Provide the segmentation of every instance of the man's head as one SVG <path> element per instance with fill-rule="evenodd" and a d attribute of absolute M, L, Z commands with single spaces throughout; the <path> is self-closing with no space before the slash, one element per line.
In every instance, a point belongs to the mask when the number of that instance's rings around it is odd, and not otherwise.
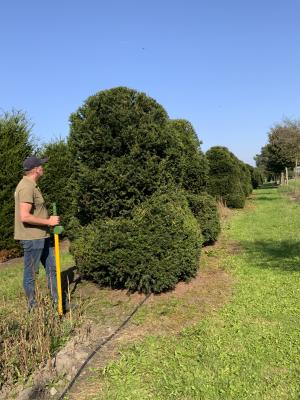
<path fill-rule="evenodd" d="M 23 163 L 23 167 L 26 175 L 33 175 L 37 179 L 41 176 L 43 175 L 43 164 L 44 164 L 48 162 L 48 158 L 41 159 L 35 156 L 31 156 L 27 158 L 26 158 Z"/>

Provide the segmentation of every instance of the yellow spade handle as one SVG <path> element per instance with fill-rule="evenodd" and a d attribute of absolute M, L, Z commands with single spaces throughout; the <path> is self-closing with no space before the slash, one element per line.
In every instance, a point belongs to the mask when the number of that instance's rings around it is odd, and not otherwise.
<path fill-rule="evenodd" d="M 59 240 L 59 236 L 58 234 L 54 234 L 55 248 L 56 269 L 57 284 L 58 304 L 58 314 L 61 316 L 63 313 L 62 300 L 62 295 L 61 276 L 61 272 L 60 257 Z"/>

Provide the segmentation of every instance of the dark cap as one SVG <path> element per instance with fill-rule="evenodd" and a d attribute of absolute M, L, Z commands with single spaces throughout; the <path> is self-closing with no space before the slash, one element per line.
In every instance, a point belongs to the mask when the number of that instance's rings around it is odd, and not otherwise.
<path fill-rule="evenodd" d="M 25 171 L 29 171 L 36 167 L 38 167 L 48 162 L 48 158 L 41 159 L 36 157 L 37 156 L 31 156 L 27 158 L 26 158 L 23 163 L 23 167 Z"/>

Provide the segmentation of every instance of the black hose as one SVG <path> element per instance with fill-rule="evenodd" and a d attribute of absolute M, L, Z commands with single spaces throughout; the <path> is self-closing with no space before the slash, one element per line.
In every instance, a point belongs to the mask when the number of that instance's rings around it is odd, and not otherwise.
<path fill-rule="evenodd" d="M 87 358 L 79 368 L 75 375 L 63 392 L 58 399 L 59 400 L 63 400 L 65 396 L 69 391 L 72 387 L 82 372 L 85 367 L 88 363 L 101 348 L 115 337 L 118 332 L 123 328 L 124 328 L 134 315 L 150 296 L 152 294 L 149 294 L 145 296 L 145 297 L 135 308 L 132 312 L 112 334 L 101 342 L 89 355 Z"/>

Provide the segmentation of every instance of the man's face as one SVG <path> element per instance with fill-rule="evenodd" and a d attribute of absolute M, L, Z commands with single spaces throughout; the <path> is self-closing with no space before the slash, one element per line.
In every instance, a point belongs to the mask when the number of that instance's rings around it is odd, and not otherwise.
<path fill-rule="evenodd" d="M 36 170 L 36 172 L 38 176 L 39 177 L 43 176 L 44 172 L 43 166 L 42 165 L 35 168 Z"/>

